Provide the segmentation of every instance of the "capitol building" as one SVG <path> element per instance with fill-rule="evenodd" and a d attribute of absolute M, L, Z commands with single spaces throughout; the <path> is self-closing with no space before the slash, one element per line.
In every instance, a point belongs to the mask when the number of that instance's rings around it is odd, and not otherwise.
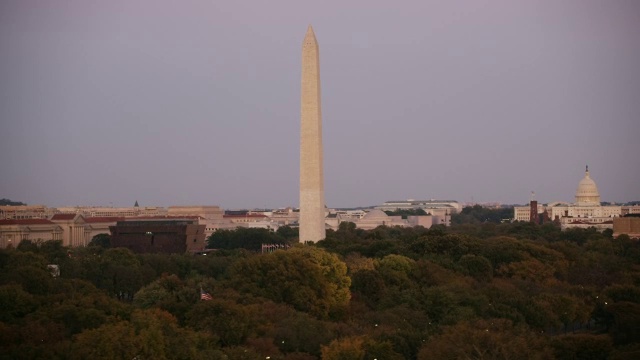
<path fill-rule="evenodd" d="M 528 221 L 539 222 L 540 217 L 544 221 L 554 221 L 560 224 L 562 229 L 573 228 L 585 228 L 594 227 L 599 230 L 609 229 L 613 229 L 613 219 L 628 214 L 640 213 L 640 206 L 602 205 L 599 192 L 595 181 L 591 178 L 589 170 L 587 165 L 584 178 L 579 181 L 575 196 L 575 203 L 555 202 L 540 206 L 536 202 L 532 200 L 529 206 L 514 207 L 514 221 Z"/>

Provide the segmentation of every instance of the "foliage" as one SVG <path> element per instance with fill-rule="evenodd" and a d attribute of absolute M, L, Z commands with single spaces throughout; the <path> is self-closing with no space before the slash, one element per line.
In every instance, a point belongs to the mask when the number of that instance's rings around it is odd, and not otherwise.
<path fill-rule="evenodd" d="M 347 304 L 350 296 L 349 287 L 351 283 L 347 273 L 346 265 L 334 255 L 320 249 L 309 247 L 297 247 L 287 251 L 279 251 L 261 256 L 248 258 L 237 262 L 230 270 L 230 276 L 234 287 L 249 293 L 292 305 L 296 309 L 307 312 L 320 317 L 327 317 L 331 312 L 336 311 Z"/>
<path fill-rule="evenodd" d="M 453 326 L 445 327 L 442 334 L 435 336 L 425 343 L 418 355 L 418 359 L 442 359 L 446 358 L 461 359 L 469 358 L 480 359 L 509 359 L 522 358 L 524 353 L 528 359 L 548 359 L 552 357 L 552 352 L 545 339 L 523 327 L 514 326 L 510 321 L 501 319 L 493 319 L 489 320 L 480 320 L 473 322 L 461 322 Z"/>
<path fill-rule="evenodd" d="M 49 358 L 266 359 L 302 360 L 323 359 L 523 358 L 608 358 L 613 359 L 636 358 L 640 350 L 640 243 L 623 236 L 615 238 L 588 228 L 563 231 L 553 224 L 479 222 L 446 227 L 417 228 L 381 227 L 366 232 L 346 222 L 316 245 L 297 245 L 265 255 L 255 251 L 262 241 L 297 241 L 295 228 L 274 232 L 237 230 L 222 234 L 227 245 L 200 257 L 187 254 L 135 254 L 126 249 L 91 246 L 70 249 L 57 242 L 22 241 L 18 248 L 0 250 L 0 358 L 21 359 Z M 60 277 L 53 277 L 47 266 L 59 265 Z M 213 300 L 200 300 L 201 289 L 211 294 Z"/>
<path fill-rule="evenodd" d="M 297 240 L 293 230 L 285 229 L 279 232 L 274 232 L 268 229 L 258 228 L 238 228 L 234 230 L 219 230 L 213 233 L 207 240 L 208 248 L 219 249 L 235 249 L 240 248 L 255 251 L 260 251 L 262 244 L 290 244 Z"/>
<path fill-rule="evenodd" d="M 96 246 L 101 247 L 106 249 L 111 247 L 111 234 L 102 233 L 94 236 L 91 240 L 89 244 L 89 246 Z"/>
<path fill-rule="evenodd" d="M 414 216 L 427 215 L 427 213 L 422 209 L 398 209 L 394 211 L 384 211 L 387 215 L 392 216 L 400 216 L 404 219 L 405 219 L 409 216 Z"/>
<path fill-rule="evenodd" d="M 460 213 L 454 214 L 451 217 L 452 224 L 464 224 L 493 223 L 499 224 L 505 220 L 513 218 L 513 207 L 505 207 L 496 209 L 484 207 L 480 205 L 470 206 L 464 207 Z"/>
<path fill-rule="evenodd" d="M 28 204 L 21 202 L 17 201 L 13 201 L 9 199 L 5 198 L 1 198 L 3 199 L 0 199 L 0 206 L 23 206 Z"/>
<path fill-rule="evenodd" d="M 333 341 L 328 345 L 322 347 L 322 360 L 364 360 L 365 352 L 363 348 L 363 339 L 356 337 L 348 337 L 350 338 L 337 339 Z"/>

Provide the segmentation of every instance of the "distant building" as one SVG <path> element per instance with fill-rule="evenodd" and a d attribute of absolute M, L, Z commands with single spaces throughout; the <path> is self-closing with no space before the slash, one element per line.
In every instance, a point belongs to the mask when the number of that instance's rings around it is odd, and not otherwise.
<path fill-rule="evenodd" d="M 545 206 L 537 205 L 537 210 L 537 214 L 532 214 L 532 210 L 536 207 L 528 206 L 514 207 L 514 221 L 532 221 L 532 219 L 538 219 L 541 214 L 547 218 L 560 224 L 562 229 L 573 228 L 586 228 L 593 227 L 599 230 L 609 229 L 613 229 L 614 218 L 620 217 L 625 213 L 640 213 L 640 206 L 601 205 L 600 196 L 596 183 L 590 176 L 589 170 L 587 166 L 584 178 L 579 181 L 575 196 L 575 203 L 556 202 L 548 204 Z"/>
<path fill-rule="evenodd" d="M 375 207 L 375 208 L 383 211 L 412 210 L 422 209 L 428 214 L 434 215 L 437 213 L 445 213 L 450 215 L 455 213 L 459 213 L 462 209 L 461 204 L 453 200 L 420 200 L 408 199 L 410 200 L 387 201 L 383 204 Z"/>
<path fill-rule="evenodd" d="M 299 221 L 299 211 L 296 211 L 292 208 L 288 207 L 286 208 L 273 210 L 271 214 L 270 213 L 271 222 L 277 225 L 278 227 L 283 226 L 297 226 Z"/>
<path fill-rule="evenodd" d="M 55 213 L 64 214 L 79 214 L 88 217 L 125 217 L 148 216 L 158 216 L 167 215 L 167 211 L 165 208 L 152 206 L 144 207 L 137 206 L 137 201 L 134 207 L 114 207 L 86 206 L 62 207 L 54 208 Z"/>
<path fill-rule="evenodd" d="M 2 205 L 0 208 L 0 220 L 9 219 L 13 219 L 17 220 L 22 219 L 46 219 L 55 213 L 55 208 L 48 208 L 43 205 Z"/>
<path fill-rule="evenodd" d="M 628 236 L 633 239 L 640 239 L 640 217 L 632 216 L 625 217 L 620 217 L 613 219 L 613 237 L 616 238 L 620 235 L 623 234 L 629 235 Z"/>
<path fill-rule="evenodd" d="M 262 228 L 266 229 L 277 230 L 279 226 L 276 222 L 272 222 L 269 216 L 265 215 L 262 213 L 250 213 L 248 212 L 244 214 L 226 214 L 222 217 L 230 224 L 228 228 L 234 229 L 235 228 Z"/>
<path fill-rule="evenodd" d="M 330 210 L 330 214 L 335 214 L 336 218 L 340 219 L 340 221 L 345 221 L 354 222 L 354 223 L 364 217 L 367 213 L 368 212 L 362 209 L 356 209 L 354 210 Z"/>
<path fill-rule="evenodd" d="M 218 229 L 225 229 L 230 227 L 230 221 L 224 219 L 223 215 L 224 211 L 218 206 L 170 206 L 167 210 L 167 216 L 198 216 L 200 219 L 199 223 L 205 225 L 205 237 L 209 236 Z"/>
<path fill-rule="evenodd" d="M 110 227 L 111 235 L 111 243 L 112 247 L 124 247 L 129 249 L 136 253 L 179 253 L 203 251 L 205 248 L 205 225 L 199 225 L 197 220 L 181 219 L 175 219 L 169 220 L 164 219 L 160 220 L 140 220 L 118 221 L 116 225 Z"/>
<path fill-rule="evenodd" d="M 21 241 L 29 240 L 32 241 L 41 241 L 62 240 L 63 236 L 63 228 L 47 219 L 37 219 L 8 219 L 0 220 L 0 248 L 17 247 Z"/>
<path fill-rule="evenodd" d="M 403 227 L 408 226 L 407 220 L 403 220 L 401 216 L 390 216 L 381 210 L 375 209 L 366 214 L 361 218 L 357 220 L 353 221 L 356 225 L 356 227 L 361 229 L 368 230 L 374 229 L 379 226 L 401 226 Z"/>
<path fill-rule="evenodd" d="M 360 218 L 351 218 L 340 220 L 340 214 L 337 215 L 338 219 L 337 224 L 347 221 L 355 224 L 357 228 L 368 230 L 374 229 L 380 226 L 387 226 L 391 227 L 395 226 L 406 227 L 422 226 L 428 228 L 435 224 L 444 223 L 444 221 L 436 216 L 430 215 L 407 216 L 407 218 L 403 220 L 402 216 L 389 216 L 384 211 L 377 209 L 373 209 Z"/>
<path fill-rule="evenodd" d="M 622 206 L 621 209 L 621 216 L 632 215 L 640 214 L 640 206 L 636 205 L 637 206 Z"/>
<path fill-rule="evenodd" d="M 83 216 L 78 214 L 55 214 L 49 219 L 54 223 L 60 226 L 63 230 L 63 235 L 62 242 L 63 246 L 85 246 L 90 239 L 87 239 L 88 234 L 85 234 L 85 226 L 86 222 Z"/>

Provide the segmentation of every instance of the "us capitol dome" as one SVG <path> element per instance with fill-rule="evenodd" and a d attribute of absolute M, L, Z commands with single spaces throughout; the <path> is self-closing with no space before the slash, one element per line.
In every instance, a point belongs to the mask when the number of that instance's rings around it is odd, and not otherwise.
<path fill-rule="evenodd" d="M 518 206 L 514 207 L 514 220 L 519 221 L 533 221 L 537 223 L 552 221 L 558 223 L 563 230 L 569 228 L 588 228 L 593 227 L 599 230 L 609 229 L 613 228 L 613 219 L 631 213 L 640 213 L 640 206 L 601 205 L 601 198 L 596 183 L 590 176 L 589 169 L 587 165 L 584 177 L 579 181 L 575 196 L 575 203 L 559 202 L 552 202 L 545 205 L 538 204 L 533 198 L 528 206 Z M 536 215 L 530 216 L 535 211 Z"/>
<path fill-rule="evenodd" d="M 600 199 L 600 195 L 598 191 L 597 186 L 594 180 L 590 178 L 589 170 L 587 165 L 584 178 L 579 182 L 577 190 L 575 196 L 575 205 L 580 206 L 600 206 L 601 202 Z"/>

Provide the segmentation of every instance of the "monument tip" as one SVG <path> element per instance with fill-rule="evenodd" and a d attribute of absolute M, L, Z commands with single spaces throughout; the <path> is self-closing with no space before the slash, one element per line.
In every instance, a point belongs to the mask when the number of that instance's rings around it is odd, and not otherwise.
<path fill-rule="evenodd" d="M 315 38 L 315 34 L 313 29 L 310 23 L 308 26 L 308 28 L 306 34 L 305 38 L 306 37 L 311 37 Z"/>

